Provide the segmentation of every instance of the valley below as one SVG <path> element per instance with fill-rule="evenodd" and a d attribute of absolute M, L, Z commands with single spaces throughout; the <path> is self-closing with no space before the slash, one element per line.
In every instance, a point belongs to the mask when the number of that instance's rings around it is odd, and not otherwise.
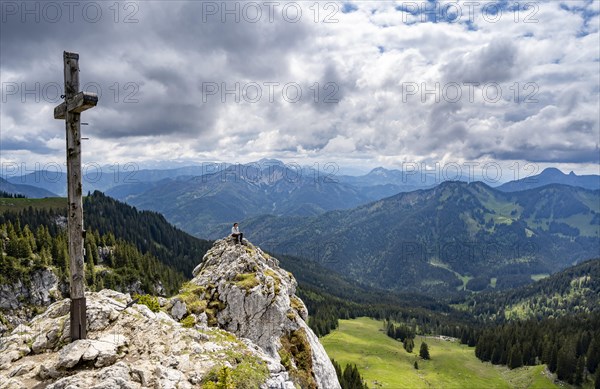
<path fill-rule="evenodd" d="M 386 336 L 382 321 L 362 317 L 351 320 L 341 320 L 339 328 L 321 339 L 324 346 L 330 357 L 343 364 L 348 363 L 355 363 L 370 388 L 410 389 L 425 388 L 480 388 L 547 389 L 564 387 L 564 384 L 555 383 L 552 375 L 544 365 L 522 367 L 512 370 L 503 366 L 495 366 L 490 363 L 482 362 L 475 356 L 474 348 L 463 345 L 457 339 L 445 337 L 419 336 L 415 337 L 415 350 L 410 354 L 402 347 L 402 343 Z M 424 360 L 417 354 L 422 340 L 428 343 L 432 360 Z M 416 360 L 418 364 L 418 369 L 413 368 Z"/>

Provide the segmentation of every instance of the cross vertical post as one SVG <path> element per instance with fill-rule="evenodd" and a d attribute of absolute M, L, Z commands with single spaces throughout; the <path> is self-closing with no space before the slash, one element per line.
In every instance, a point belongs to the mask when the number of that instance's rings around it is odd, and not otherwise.
<path fill-rule="evenodd" d="M 86 307 L 84 277 L 84 236 L 85 232 L 83 222 L 81 151 L 80 115 L 84 110 L 94 107 L 97 103 L 98 99 L 96 95 L 91 93 L 79 92 L 79 67 L 78 63 L 79 57 L 77 53 L 63 52 L 64 66 L 64 87 L 65 101 L 54 109 L 54 119 L 64 119 L 66 124 L 66 147 L 68 190 L 68 233 L 70 268 L 70 332 L 71 342 L 86 338 Z"/>

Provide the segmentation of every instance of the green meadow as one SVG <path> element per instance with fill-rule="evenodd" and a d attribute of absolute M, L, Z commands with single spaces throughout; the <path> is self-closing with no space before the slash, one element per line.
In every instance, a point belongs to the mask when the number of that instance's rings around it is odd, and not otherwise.
<path fill-rule="evenodd" d="M 417 336 L 413 353 L 407 353 L 399 342 L 386 336 L 383 330 L 383 322 L 367 318 L 361 318 L 353 320 L 340 320 L 339 329 L 322 338 L 321 341 L 329 355 L 343 366 L 348 363 L 355 363 L 370 389 L 383 388 L 399 389 L 404 388 L 475 388 L 532 388 L 541 389 L 558 388 L 545 373 L 545 366 L 526 367 L 511 370 L 503 366 L 495 366 L 489 363 L 483 363 L 474 356 L 474 349 L 458 342 L 428 337 L 424 338 Z M 423 339 L 429 346 L 431 360 L 426 361 L 419 358 L 418 353 Z M 414 361 L 418 362 L 418 371 L 414 367 Z"/>
<path fill-rule="evenodd" d="M 17 212 L 32 207 L 36 209 L 53 209 L 57 210 L 66 209 L 68 205 L 67 198 L 48 198 L 40 199 L 18 198 L 0 198 L 0 212 L 6 211 L 8 210 Z"/>

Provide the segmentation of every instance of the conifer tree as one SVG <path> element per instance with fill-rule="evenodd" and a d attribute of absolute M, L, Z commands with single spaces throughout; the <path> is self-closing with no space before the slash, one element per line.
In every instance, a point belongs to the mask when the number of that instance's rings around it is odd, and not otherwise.
<path fill-rule="evenodd" d="M 557 367 L 556 371 L 558 379 L 572 383 L 573 377 L 573 373 L 576 367 L 576 364 L 574 348 L 569 344 L 565 344 L 558 352 L 557 361 Z"/>
<path fill-rule="evenodd" d="M 581 385 L 583 383 L 584 367 L 584 356 L 580 356 L 577 360 L 576 366 L 573 379 L 573 384 L 577 386 Z"/>
<path fill-rule="evenodd" d="M 422 342 L 421 344 L 419 353 L 420 357 L 426 360 L 428 360 L 430 359 L 430 355 L 428 346 L 426 342 Z"/>
<path fill-rule="evenodd" d="M 600 340 L 598 337 L 600 333 L 596 331 L 596 335 L 589 345 L 587 355 L 587 368 L 592 374 L 599 370 L 598 365 L 600 361 Z"/>
<path fill-rule="evenodd" d="M 517 368 L 523 366 L 523 359 L 520 347 L 517 343 L 516 345 L 515 344 L 511 349 L 511 351 L 509 357 L 509 362 L 508 366 L 512 369 Z"/>
<path fill-rule="evenodd" d="M 548 367 L 551 372 L 556 372 L 557 366 L 557 362 L 558 352 L 556 344 L 554 344 L 551 349 L 550 354 L 550 358 L 548 362 Z"/>
<path fill-rule="evenodd" d="M 409 353 L 413 353 L 412 352 L 414 348 L 414 340 L 411 338 L 405 338 L 403 345 L 404 349 Z"/>

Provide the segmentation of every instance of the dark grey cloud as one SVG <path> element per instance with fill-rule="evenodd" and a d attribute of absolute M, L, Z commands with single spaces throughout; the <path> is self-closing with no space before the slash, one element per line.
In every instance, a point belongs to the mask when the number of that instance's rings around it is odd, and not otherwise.
<path fill-rule="evenodd" d="M 464 118 L 456 114 L 461 108 L 461 104 L 454 103 L 440 102 L 432 107 L 429 117 L 428 130 L 425 136 L 425 142 L 422 144 L 428 148 L 440 148 L 452 142 L 464 142 L 469 133 L 464 122 Z"/>
<path fill-rule="evenodd" d="M 288 80 L 288 58 L 306 37 L 306 27 L 301 23 L 287 23 L 277 12 L 272 23 L 265 16 L 260 23 L 236 22 L 231 16 L 224 24 L 219 16 L 203 17 L 204 2 L 155 2 L 141 3 L 132 18 L 136 23 L 124 23 L 125 17 L 134 10 L 121 11 L 117 23 L 113 4 L 92 1 L 88 18 L 75 11 L 72 23 L 52 23 L 42 16 L 40 23 L 22 23 L 19 17 L 7 17 L 6 23 L 2 23 L 2 46 L 1 67 L 5 72 L 15 71 L 21 73 L 20 84 L 31 85 L 62 81 L 62 49 L 80 52 L 81 83 L 88 91 L 101 91 L 100 102 L 95 111 L 86 113 L 99 124 L 89 129 L 98 137 L 107 138 L 179 134 L 183 137 L 209 131 L 222 108 L 219 98 L 203 101 L 201 83 L 212 82 L 228 87 L 238 82 L 274 82 Z M 18 122 L 24 121 L 22 105 L 36 103 L 30 100 L 13 101 L 12 106 L 4 112 Z M 96 18 L 93 11 L 99 5 L 103 16 L 93 23 L 88 21 Z M 203 64 L 219 62 L 224 59 L 220 67 Z M 98 120 L 103 117 L 114 118 L 114 121 Z M 40 66 L 40 60 L 51 66 Z"/>
<path fill-rule="evenodd" d="M 325 69 L 322 76 L 318 82 L 319 93 L 317 98 L 312 101 L 315 109 L 320 112 L 329 111 L 333 111 L 343 100 L 346 94 L 350 93 L 351 89 L 354 89 L 354 83 L 350 80 L 343 79 L 334 65 L 330 64 Z"/>
<path fill-rule="evenodd" d="M 0 144 L 1 148 L 4 152 L 11 151 L 25 150 L 29 150 L 37 154 L 51 154 L 57 151 L 49 147 L 43 140 L 37 139 L 32 139 L 28 138 L 22 139 L 11 137 L 5 137 L 3 136 Z"/>
<path fill-rule="evenodd" d="M 177 21 L 177 29 L 168 23 L 159 23 L 154 33 L 161 39 L 168 37 L 169 45 L 184 51 L 192 51 L 200 53 L 204 56 L 225 55 L 228 72 L 255 79 L 272 77 L 276 79 L 288 73 L 288 60 L 309 36 L 310 32 L 305 23 L 290 23 L 283 18 L 281 12 L 274 12 L 272 22 L 268 17 L 268 8 L 262 7 L 262 17 L 256 22 L 251 22 L 254 15 L 246 14 L 240 9 L 237 22 L 234 15 L 221 15 L 222 3 L 212 2 L 218 6 L 218 15 L 212 15 L 205 10 L 206 4 L 211 2 L 191 1 L 179 3 L 180 7 L 168 8 L 163 16 L 164 20 Z M 243 5 L 243 2 L 230 2 L 234 4 Z"/>
<path fill-rule="evenodd" d="M 446 82 L 469 83 L 501 83 L 512 79 L 515 75 L 519 73 L 519 56 L 518 49 L 514 42 L 504 38 L 494 40 L 487 45 L 477 50 L 456 58 L 445 65 L 442 71 Z"/>
<path fill-rule="evenodd" d="M 131 105 L 118 111 L 90 113 L 89 120 L 91 121 L 90 134 L 102 138 L 114 138 L 144 136 L 180 136 L 183 142 L 188 137 L 199 135 L 209 130 L 218 116 L 218 111 L 212 109 L 206 105 L 187 104 L 183 102 L 172 101 L 171 96 L 165 96 L 164 99 L 154 99 L 148 104 L 160 106 L 160 109 L 151 110 L 147 106 L 148 102 L 143 105 Z M 102 118 L 103 115 L 108 116 L 109 121 Z"/>

